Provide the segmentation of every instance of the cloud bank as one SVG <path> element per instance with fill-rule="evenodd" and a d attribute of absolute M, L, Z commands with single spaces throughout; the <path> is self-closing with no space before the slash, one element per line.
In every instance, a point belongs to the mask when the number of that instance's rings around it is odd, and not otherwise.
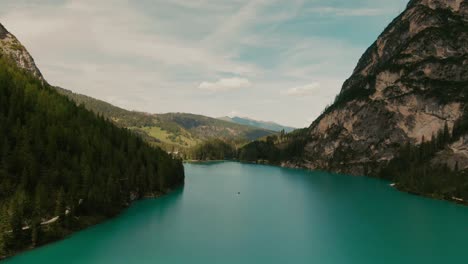
<path fill-rule="evenodd" d="M 408 0 L 361 0 L 315 1 L 295 0 L 288 1 L 272 0 L 234 0 L 230 1 L 212 0 L 143 0 L 139 1 L 117 0 L 1 0 L 0 5 L 0 21 L 28 48 L 45 77 L 50 83 L 109 102 L 128 109 L 150 112 L 191 112 L 216 117 L 237 108 L 247 116 L 262 120 L 270 120 L 297 127 L 306 125 L 310 116 L 317 116 L 339 91 L 342 83 L 351 73 L 359 57 L 406 4 Z"/>
<path fill-rule="evenodd" d="M 283 92 L 283 94 L 291 96 L 298 96 L 300 97 L 314 95 L 320 88 L 320 84 L 315 82 L 315 83 L 308 84 L 303 86 L 295 87 L 289 89 Z"/>
<path fill-rule="evenodd" d="M 199 89 L 205 90 L 213 92 L 221 92 L 240 89 L 249 87 L 252 85 L 251 84 L 249 80 L 244 78 L 224 78 L 214 82 L 203 82 L 199 85 Z"/>

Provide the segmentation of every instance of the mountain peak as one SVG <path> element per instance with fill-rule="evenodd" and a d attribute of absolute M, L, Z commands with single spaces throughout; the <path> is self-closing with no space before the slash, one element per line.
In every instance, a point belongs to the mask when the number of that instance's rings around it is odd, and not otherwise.
<path fill-rule="evenodd" d="M 2 39 L 9 33 L 4 26 L 0 23 L 0 39 Z"/>
<path fill-rule="evenodd" d="M 17 65 L 19 67 L 27 71 L 31 72 L 34 76 L 43 81 L 44 79 L 40 71 L 36 65 L 33 58 L 22 44 L 18 41 L 16 37 L 12 34 L 0 23 L 0 55 L 5 55 L 11 58 Z"/>
<path fill-rule="evenodd" d="M 405 11 L 390 23 L 378 38 L 361 57 L 352 75 L 343 85 L 341 92 L 333 104 L 309 128 L 309 143 L 304 147 L 305 159 L 309 161 L 306 166 L 315 169 L 324 169 L 355 174 L 367 174 L 372 170 L 377 171 L 389 161 L 393 159 L 403 143 L 418 144 L 436 135 L 447 126 L 450 131 L 464 114 L 464 110 L 468 103 L 466 92 L 468 77 L 466 66 L 468 62 L 468 0 L 412 0 Z"/>

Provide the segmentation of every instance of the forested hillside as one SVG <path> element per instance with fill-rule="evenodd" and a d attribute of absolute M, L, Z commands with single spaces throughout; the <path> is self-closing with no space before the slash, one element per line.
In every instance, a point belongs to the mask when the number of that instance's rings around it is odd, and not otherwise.
<path fill-rule="evenodd" d="M 270 122 L 255 120 L 250 118 L 242 117 L 232 117 L 224 116 L 226 117 L 221 117 L 218 119 L 231 122 L 244 125 L 265 129 L 277 132 L 279 132 L 283 131 L 287 133 L 294 131 L 296 128 L 281 125 L 274 122 Z"/>
<path fill-rule="evenodd" d="M 184 181 L 184 172 L 181 160 L 175 159 L 159 148 L 151 147 L 140 138 L 128 130 L 117 127 L 109 121 L 77 105 L 29 72 L 18 68 L 15 62 L 10 57 L 0 53 L 0 257 L 59 238 L 73 231 L 95 223 L 119 212 L 133 200 L 145 196 L 155 196 L 181 185 Z"/>
<path fill-rule="evenodd" d="M 148 142 L 154 145 L 161 147 L 166 151 L 187 154 L 190 148 L 197 146 L 203 142 L 215 139 L 219 139 L 240 142 L 248 142 L 265 136 L 274 134 L 272 130 L 245 125 L 194 114 L 181 113 L 152 114 L 126 110 L 88 96 L 75 93 L 68 90 L 56 87 L 59 92 L 70 98 L 78 104 L 82 104 L 89 110 L 107 117 L 119 126 L 131 129 L 137 133 Z"/>

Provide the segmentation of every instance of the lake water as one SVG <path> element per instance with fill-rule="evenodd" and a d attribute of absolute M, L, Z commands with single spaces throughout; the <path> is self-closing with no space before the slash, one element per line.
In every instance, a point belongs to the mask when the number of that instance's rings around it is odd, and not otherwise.
<path fill-rule="evenodd" d="M 20 255 L 4 262 L 8 264 L 45 263 L 49 264 L 62 263 L 111 264 L 182 263 L 198 264 L 221 263 L 321 263 L 374 263 L 468 263 L 468 207 L 424 198 L 399 192 L 390 187 L 388 182 L 370 178 L 341 175 L 230 162 L 205 164 L 186 164 L 186 187 L 159 199 L 139 201 L 117 218 L 78 233 L 67 239 Z"/>

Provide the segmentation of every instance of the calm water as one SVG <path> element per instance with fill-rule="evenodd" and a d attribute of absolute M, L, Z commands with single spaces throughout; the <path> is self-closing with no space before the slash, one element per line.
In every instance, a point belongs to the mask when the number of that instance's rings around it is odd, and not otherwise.
<path fill-rule="evenodd" d="M 468 208 L 445 202 L 427 199 L 399 192 L 389 187 L 387 182 L 366 178 L 263 166 L 226 162 L 201 165 L 186 164 L 186 183 L 185 188 L 160 199 L 140 201 L 117 218 L 74 235 L 70 238 L 21 255 L 4 262 L 8 264 L 41 263 L 135 264 L 140 263 L 256 263 L 413 263 L 468 263 Z"/>

